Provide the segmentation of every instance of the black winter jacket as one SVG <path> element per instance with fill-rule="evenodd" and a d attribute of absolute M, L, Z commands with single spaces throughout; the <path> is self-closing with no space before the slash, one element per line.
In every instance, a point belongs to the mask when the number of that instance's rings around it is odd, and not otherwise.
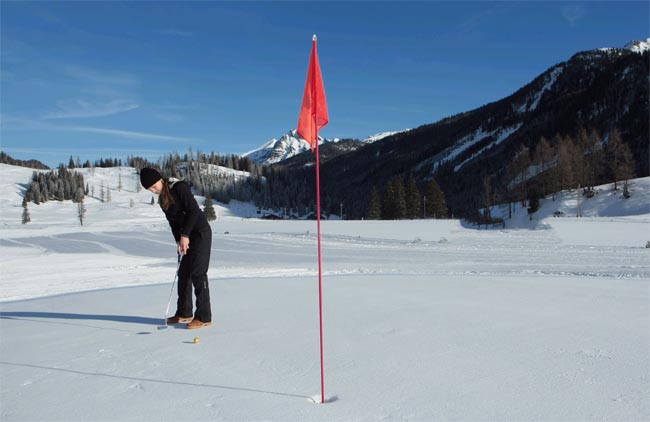
<path fill-rule="evenodd" d="M 195 199 L 188 185 L 184 182 L 170 179 L 170 190 L 176 202 L 170 206 L 167 210 L 163 210 L 170 225 L 174 238 L 178 244 L 182 235 L 190 237 L 193 232 L 210 231 L 211 228 L 204 214 Z"/>

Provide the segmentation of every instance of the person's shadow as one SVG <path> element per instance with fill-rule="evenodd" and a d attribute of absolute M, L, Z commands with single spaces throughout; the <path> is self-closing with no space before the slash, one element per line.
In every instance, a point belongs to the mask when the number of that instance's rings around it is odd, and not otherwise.
<path fill-rule="evenodd" d="M 53 319 L 76 320 L 115 321 L 114 322 L 150 325 L 158 325 L 164 323 L 163 318 L 152 318 L 136 316 L 120 315 L 79 314 L 71 313 L 39 312 L 0 312 L 0 313 L 0 319 L 9 319 L 33 321 L 43 323 L 74 325 L 95 328 L 107 329 L 119 331 L 126 331 L 114 328 L 93 326 L 84 324 L 76 324 L 68 322 L 54 321 L 48 321 Z"/>

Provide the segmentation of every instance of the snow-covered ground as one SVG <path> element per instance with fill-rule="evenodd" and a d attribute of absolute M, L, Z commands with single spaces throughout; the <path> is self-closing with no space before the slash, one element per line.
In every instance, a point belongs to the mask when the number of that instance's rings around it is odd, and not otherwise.
<path fill-rule="evenodd" d="M 175 270 L 175 247 L 164 216 L 147 191 L 136 192 L 136 174 L 131 168 L 85 170 L 87 182 L 98 190 L 102 180 L 113 188 L 111 204 L 87 198 L 87 221 L 79 227 L 75 204 L 53 202 L 29 208 L 33 223 L 21 225 L 21 192 L 33 171 L 0 164 L 0 421 L 50 420 L 121 420 L 325 421 L 542 420 L 565 421 L 607 420 L 630 421 L 650 420 L 650 250 L 644 247 L 650 236 L 650 177 L 632 181 L 632 198 L 625 200 L 609 186 L 601 186 L 597 196 L 582 203 L 583 218 L 575 218 L 575 195 L 567 192 L 544 202 L 532 222 L 520 207 L 504 228 L 478 230 L 460 221 L 323 221 L 325 361 L 325 404 L 315 404 L 320 398 L 316 224 L 312 221 L 268 221 L 248 218 L 256 215 L 256 208 L 247 204 L 215 207 L 220 218 L 212 224 L 214 236 L 210 274 L 214 326 L 202 330 L 156 329 L 164 312 Z M 116 191 L 119 171 L 125 188 Z M 551 217 L 554 211 L 564 211 L 564 217 Z"/>

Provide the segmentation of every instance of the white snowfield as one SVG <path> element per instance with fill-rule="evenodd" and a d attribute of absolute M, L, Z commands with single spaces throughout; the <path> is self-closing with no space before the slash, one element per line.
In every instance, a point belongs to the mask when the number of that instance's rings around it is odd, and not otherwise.
<path fill-rule="evenodd" d="M 198 331 L 172 327 L 159 331 L 175 271 L 175 245 L 164 216 L 147 191 L 135 192 L 136 174 L 131 168 L 83 170 L 98 194 L 101 181 L 112 187 L 110 204 L 87 197 L 87 221 L 80 228 L 74 203 L 30 204 L 31 224 L 21 225 L 21 196 L 32 170 L 0 164 L 0 421 L 437 421 L 441 420 L 556 421 L 650 421 L 650 248 L 650 177 L 631 181 L 632 198 L 624 199 L 608 185 L 599 187 L 599 194 L 582 204 L 584 218 L 576 218 L 576 193 L 564 192 L 554 202 L 547 198 L 531 222 L 520 207 L 504 228 L 478 229 L 458 220 L 384 221 L 323 221 L 325 363 L 325 405 L 320 402 L 316 222 L 254 220 L 256 207 L 238 203 L 215 207 L 220 218 L 212 224 L 214 234 L 210 273 L 213 326 Z M 117 192 L 118 171 L 125 187 Z M 565 216 L 551 217 L 556 210 Z"/>

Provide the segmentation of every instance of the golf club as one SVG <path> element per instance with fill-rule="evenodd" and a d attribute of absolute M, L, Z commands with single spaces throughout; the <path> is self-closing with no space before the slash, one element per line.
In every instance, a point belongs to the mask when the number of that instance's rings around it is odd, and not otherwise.
<path fill-rule="evenodd" d="M 182 260 L 182 256 L 184 255 L 179 254 L 178 257 L 178 262 L 177 269 L 175 273 L 174 281 L 173 281 L 165 313 L 164 318 L 164 325 L 160 325 L 156 328 L 158 328 L 158 330 L 168 329 L 167 318 L 170 307 L 173 294 L 180 267 Z"/>

